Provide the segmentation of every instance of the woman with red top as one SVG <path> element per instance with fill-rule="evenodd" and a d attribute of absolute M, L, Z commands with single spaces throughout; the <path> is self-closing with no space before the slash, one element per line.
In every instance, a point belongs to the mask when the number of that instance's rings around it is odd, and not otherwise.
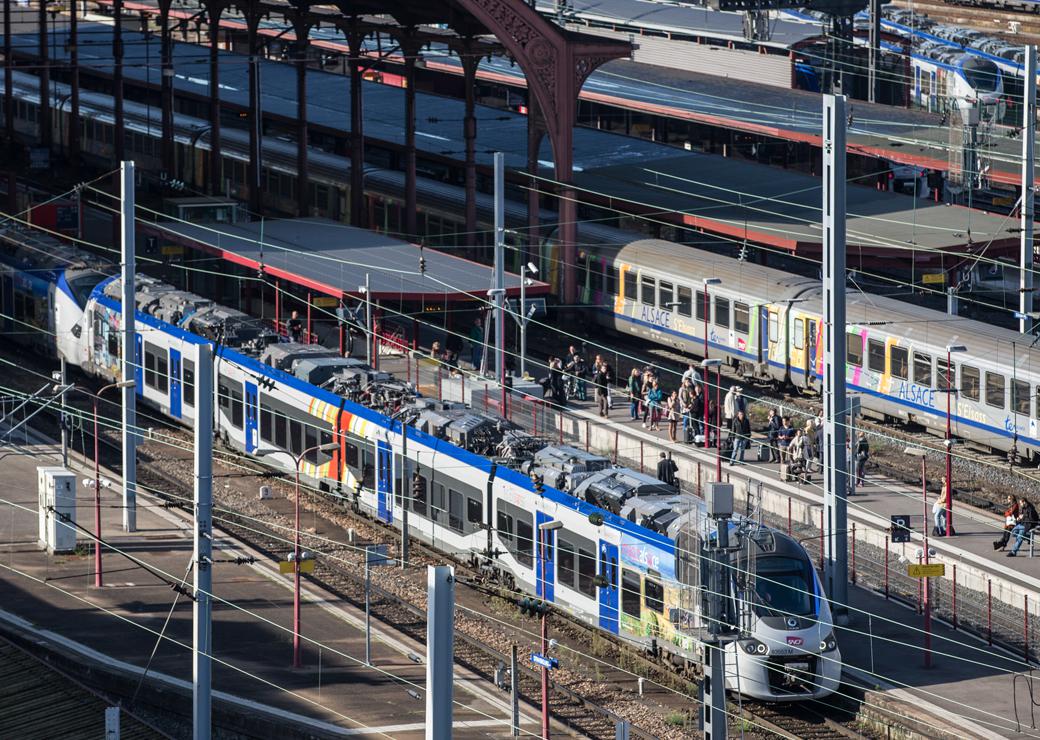
<path fill-rule="evenodd" d="M 1016 498 L 1009 494 L 1006 499 L 1008 506 L 1004 513 L 1004 530 L 1000 539 L 993 542 L 993 546 L 994 550 L 1002 550 L 1007 546 L 1012 528 L 1015 526 L 1019 512 L 1019 504 Z"/>

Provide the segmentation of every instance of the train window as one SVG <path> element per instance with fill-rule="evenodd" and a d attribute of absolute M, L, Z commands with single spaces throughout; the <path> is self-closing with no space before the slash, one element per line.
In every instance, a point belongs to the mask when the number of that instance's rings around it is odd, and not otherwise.
<path fill-rule="evenodd" d="M 231 423 L 237 429 L 243 429 L 243 397 L 242 392 L 237 385 L 231 388 L 230 393 L 231 415 Z"/>
<path fill-rule="evenodd" d="M 1011 389 L 1011 407 L 1014 412 L 1028 416 L 1030 411 L 1029 384 L 1024 381 L 1012 380 Z"/>
<path fill-rule="evenodd" d="M 793 338 L 794 348 L 799 350 L 804 349 L 804 323 L 800 318 L 794 319 L 793 330 Z"/>
<path fill-rule="evenodd" d="M 909 349 L 892 345 L 889 349 L 890 354 L 889 361 L 891 375 L 902 380 L 907 380 L 909 377 Z"/>
<path fill-rule="evenodd" d="M 182 400 L 183 404 L 189 407 L 194 407 L 195 403 L 195 364 L 193 360 L 185 359 L 182 364 L 182 384 L 183 388 L 182 395 Z"/>
<path fill-rule="evenodd" d="M 291 454 L 296 455 L 303 451 L 303 444 L 302 434 L 303 430 L 302 425 L 299 421 L 290 419 L 288 422 L 289 436 L 289 450 Z"/>
<path fill-rule="evenodd" d="M 885 373 L 885 343 L 879 340 L 868 339 L 868 369 L 875 372 L 881 373 Z"/>
<path fill-rule="evenodd" d="M 426 477 L 419 475 L 413 482 L 411 508 L 414 512 L 424 517 L 427 517 L 427 508 L 428 482 Z"/>
<path fill-rule="evenodd" d="M 288 422 L 284 415 L 280 413 L 273 413 L 274 435 L 274 445 L 282 449 L 288 449 L 287 434 Z"/>
<path fill-rule="evenodd" d="M 696 312 L 696 319 L 702 321 L 706 320 L 705 313 L 705 309 L 707 308 L 706 301 L 706 295 L 704 291 L 697 291 L 696 294 L 695 306 Z"/>
<path fill-rule="evenodd" d="M 634 270 L 630 268 L 624 272 L 624 298 L 635 303 L 637 300 L 637 276 Z"/>
<path fill-rule="evenodd" d="M 979 401 L 980 395 L 980 373 L 978 368 L 965 365 L 961 365 L 961 370 L 960 391 L 962 396 L 967 399 L 973 401 Z"/>
<path fill-rule="evenodd" d="M 500 502 L 497 514 L 496 524 L 496 528 L 500 538 L 507 544 L 507 547 L 513 543 L 514 539 L 514 519 L 503 510 L 503 504 Z M 514 548 L 509 547 L 510 551 Z"/>
<path fill-rule="evenodd" d="M 914 352 L 913 359 L 913 382 L 930 388 L 932 384 L 932 361 L 931 356 L 922 353 Z"/>
<path fill-rule="evenodd" d="M 606 280 L 605 291 L 608 295 L 615 296 L 618 292 L 618 268 L 612 264 L 606 265 Z"/>
<path fill-rule="evenodd" d="M 641 278 L 641 303 L 651 306 L 655 306 L 655 288 L 656 282 L 655 278 L 644 275 Z"/>
<path fill-rule="evenodd" d="M 443 519 L 442 514 L 446 511 L 445 490 L 444 485 L 439 483 L 432 483 L 430 491 L 430 520 L 439 521 Z"/>
<path fill-rule="evenodd" d="M 559 583 L 576 590 L 576 550 L 573 544 L 561 537 L 558 544 L 557 571 L 557 578 Z"/>
<path fill-rule="evenodd" d="M 674 310 L 675 307 L 672 305 L 674 300 L 674 287 L 672 283 L 662 280 L 659 285 L 658 304 L 662 309 L 669 310 Z"/>
<path fill-rule="evenodd" d="M 504 501 L 499 501 L 497 505 L 496 527 L 499 535 L 505 544 L 509 552 L 513 553 L 518 562 L 528 567 L 533 566 L 534 534 L 532 518 L 530 514 Z"/>
<path fill-rule="evenodd" d="M 737 333 L 745 334 L 749 334 L 750 326 L 750 313 L 748 304 L 737 302 L 734 303 L 734 328 Z"/>
<path fill-rule="evenodd" d="M 304 424 L 304 444 L 307 451 L 305 458 L 308 463 L 313 464 L 317 464 L 318 454 L 317 445 L 318 447 L 318 429 L 308 424 Z"/>
<path fill-rule="evenodd" d="M 534 536 L 534 531 L 530 516 L 518 515 L 516 519 L 516 549 L 515 556 L 520 563 L 529 567 L 533 566 Z"/>
<path fill-rule="evenodd" d="M 730 302 L 728 298 L 716 296 L 714 300 L 714 321 L 715 325 L 724 328 L 729 328 L 730 324 Z"/>
<path fill-rule="evenodd" d="M 107 351 L 110 358 L 121 358 L 121 349 L 118 332 L 113 327 L 109 326 L 108 328 L 107 341 Z"/>
<path fill-rule="evenodd" d="M 476 498 L 467 497 L 466 501 L 467 515 L 467 522 L 471 524 L 475 524 L 479 525 L 483 523 L 483 502 Z"/>
<path fill-rule="evenodd" d="M 664 591 L 663 586 L 659 581 L 646 577 L 644 582 L 645 592 L 645 605 L 648 609 L 659 613 L 663 613 L 664 603 L 663 605 Z"/>
<path fill-rule="evenodd" d="M 218 381 L 218 407 L 228 413 L 230 409 L 230 381 L 223 376 L 222 375 Z"/>
<path fill-rule="evenodd" d="M 358 446 L 350 442 L 346 442 L 344 445 L 344 464 L 349 467 L 356 469 L 359 469 L 359 458 L 360 458 Z"/>
<path fill-rule="evenodd" d="M 145 385 L 165 394 L 168 388 L 168 370 L 166 349 L 144 342 L 144 373 Z"/>
<path fill-rule="evenodd" d="M 578 554 L 578 590 L 582 593 L 592 598 L 596 597 L 596 592 L 595 579 L 597 567 L 595 552 L 595 548 L 588 549 L 579 547 Z"/>
<path fill-rule="evenodd" d="M 319 444 L 323 446 L 331 444 L 333 441 L 333 436 L 331 431 L 327 430 L 320 430 L 319 440 Z M 332 460 L 332 453 L 318 450 L 317 464 L 323 464 Z"/>
<path fill-rule="evenodd" d="M 942 358 L 937 358 L 936 362 L 937 370 L 937 390 L 944 392 L 948 389 L 954 390 L 957 388 L 956 375 L 956 367 L 951 365 L 949 367 L 946 360 Z"/>
<path fill-rule="evenodd" d="M 986 404 L 1001 409 L 1005 408 L 1005 393 L 1006 381 L 1003 375 L 998 373 L 986 372 L 985 377 L 985 385 Z"/>
<path fill-rule="evenodd" d="M 768 315 L 768 341 L 771 343 L 777 343 L 779 340 L 779 328 L 778 315 L 776 311 L 770 311 Z"/>
<path fill-rule="evenodd" d="M 690 288 L 686 286 L 678 286 L 678 312 L 681 316 L 690 317 L 692 308 L 692 292 Z"/>
<path fill-rule="evenodd" d="M 847 363 L 857 367 L 862 367 L 863 359 L 863 346 L 861 334 L 855 333 L 853 334 L 847 334 Z"/>
<path fill-rule="evenodd" d="M 638 619 L 641 615 L 641 597 L 640 580 L 638 574 L 627 570 L 622 570 L 622 610 L 624 614 Z"/>
<path fill-rule="evenodd" d="M 273 442 L 274 433 L 273 430 L 273 412 L 266 404 L 260 403 L 260 437 L 262 441 L 270 443 Z"/>
<path fill-rule="evenodd" d="M 460 533 L 463 531 L 463 497 L 460 492 L 453 490 L 448 490 L 448 519 L 449 527 L 453 530 Z"/>

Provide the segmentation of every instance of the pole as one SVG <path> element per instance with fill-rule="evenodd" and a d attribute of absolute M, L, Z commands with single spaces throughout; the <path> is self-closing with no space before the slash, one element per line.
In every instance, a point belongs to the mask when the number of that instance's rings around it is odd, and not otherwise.
<path fill-rule="evenodd" d="M 951 403 L 952 388 L 951 377 L 952 372 L 951 361 L 951 352 L 948 345 L 946 373 L 947 406 L 945 438 L 945 473 L 946 483 L 945 498 L 946 532 L 947 537 L 951 535 L 953 525 L 952 518 L 952 442 Z"/>
<path fill-rule="evenodd" d="M 198 345 L 195 387 L 195 406 L 196 412 L 194 450 L 195 492 L 194 564 L 193 677 L 193 720 L 195 740 L 208 740 L 210 736 L 211 716 L 211 662 L 212 646 L 211 617 L 212 585 L 212 467 L 213 373 L 211 348 L 208 342 Z"/>
<path fill-rule="evenodd" d="M 881 7 L 882 0 L 869 0 L 869 30 L 868 34 L 869 42 L 868 77 L 868 101 L 872 103 L 878 102 L 880 83 L 878 66 L 880 61 Z"/>
<path fill-rule="evenodd" d="M 931 610 L 929 594 L 930 590 L 930 580 L 924 577 L 922 587 L 922 602 L 924 617 L 924 668 L 931 668 Z M 926 566 L 929 562 L 928 526 L 927 486 L 926 481 L 926 458 L 922 453 L 921 462 L 922 496 L 924 520 L 922 528 L 923 544 L 923 561 Z"/>
<path fill-rule="evenodd" d="M 63 392 L 60 399 L 61 407 L 60 411 L 61 451 L 63 467 L 68 468 L 68 438 L 65 393 Z M 60 359 L 60 382 L 62 387 L 66 388 L 66 361 L 63 355 Z"/>
<path fill-rule="evenodd" d="M 721 435 L 721 421 L 723 417 L 721 402 L 721 365 L 716 366 L 716 416 L 717 425 L 716 438 L 716 481 L 722 481 Z"/>
<path fill-rule="evenodd" d="M 368 342 L 368 346 L 366 352 L 367 356 L 366 358 L 370 366 L 374 367 L 374 353 L 375 343 L 373 333 L 373 326 L 372 307 L 370 289 L 370 274 L 366 271 L 365 278 L 366 316 L 366 333 Z"/>
<path fill-rule="evenodd" d="M 100 589 L 103 585 L 101 542 L 101 522 L 99 444 L 98 411 L 99 399 L 96 393 L 93 397 L 94 442 L 94 493 L 95 515 L 95 541 L 94 545 L 95 565 L 95 587 Z"/>
<path fill-rule="evenodd" d="M 717 534 L 715 547 L 706 543 L 702 552 L 709 569 L 709 591 L 707 599 L 708 621 L 707 629 L 708 634 L 704 642 L 704 677 L 702 681 L 703 733 L 704 740 L 725 740 L 727 736 L 725 674 L 725 650 L 724 641 L 729 632 L 724 604 L 728 602 L 730 574 L 729 569 L 729 531 L 728 520 L 732 511 L 710 512 L 716 523 Z M 710 485 L 706 500 L 716 501 L 716 492 L 725 493 L 726 484 L 717 482 Z"/>
<path fill-rule="evenodd" d="M 958 316 L 958 303 L 956 291 L 954 287 L 947 287 L 947 314 L 951 316 Z"/>
<path fill-rule="evenodd" d="M 495 329 L 496 372 L 502 395 L 502 414 L 505 414 L 506 399 L 507 393 L 505 359 L 504 261 L 505 235 L 504 200 L 504 155 L 497 151 L 494 155 L 494 208 L 495 230 L 494 261 L 494 279 L 493 302 L 496 316 Z M 523 279 L 523 270 L 521 270 L 521 283 Z"/>
<path fill-rule="evenodd" d="M 426 740 L 439 740 L 452 737 L 453 670 L 454 569 L 450 566 L 428 566 L 427 588 L 428 592 L 426 729 L 425 734 Z"/>
<path fill-rule="evenodd" d="M 849 496 L 854 492 L 858 481 L 856 457 L 856 449 L 859 435 L 856 424 L 860 411 L 860 399 L 858 395 L 847 396 L 847 428 L 848 432 L 847 477 L 847 488 Z"/>
<path fill-rule="evenodd" d="M 519 686 L 518 663 L 518 646 L 513 642 L 511 649 L 510 685 L 511 707 L 511 735 L 518 738 L 520 734 Z"/>
<path fill-rule="evenodd" d="M 1032 321 L 1029 315 L 1033 310 L 1033 283 L 1034 249 L 1033 245 L 1035 188 L 1034 181 L 1034 138 L 1036 134 L 1037 93 L 1036 86 L 1037 63 L 1036 54 L 1036 46 L 1027 44 L 1025 54 L 1022 146 L 1022 194 L 1020 260 L 1020 298 L 1019 305 L 1021 333 L 1029 333 Z"/>
<path fill-rule="evenodd" d="M 300 477 L 300 466 L 302 459 L 302 455 L 294 458 L 295 466 L 295 493 L 294 516 L 294 589 L 293 614 L 293 669 L 302 668 L 301 647 L 301 613 L 300 598 L 301 564 L 300 521 L 300 500 L 301 496 Z"/>
<path fill-rule="evenodd" d="M 709 400 L 708 395 L 709 391 L 708 374 L 708 370 L 705 369 L 703 381 L 704 387 L 704 448 L 708 449 L 710 436 L 709 429 Z M 709 334 L 708 323 L 709 308 L 708 285 L 704 283 L 703 302 L 704 334 L 704 354 L 703 359 L 707 361 L 709 353 Z"/>
<path fill-rule="evenodd" d="M 411 494 L 411 490 L 407 487 L 409 483 L 406 473 L 408 468 L 407 445 L 407 431 L 408 425 L 402 420 L 402 447 L 401 496 L 402 516 L 401 569 L 405 571 L 409 559 L 408 498 Z M 417 375 L 416 386 L 418 386 L 418 362 L 417 365 Z"/>
<path fill-rule="evenodd" d="M 542 665 L 541 674 L 541 708 L 542 740 L 550 740 L 548 695 L 549 689 L 548 683 L 548 668 Z M 547 602 L 546 559 L 545 542 L 549 533 L 539 527 L 539 538 L 541 581 L 541 590 L 542 596 Z M 543 656 L 548 656 L 547 621 L 546 610 L 542 610 L 540 622 L 540 637 L 541 641 L 540 652 Z"/>
<path fill-rule="evenodd" d="M 836 619 L 841 622 L 848 619 L 847 602 L 848 564 L 847 559 L 847 499 L 848 487 L 845 419 L 848 411 L 845 375 L 847 346 L 846 327 L 846 96 L 828 96 L 824 97 L 823 256 L 823 330 L 824 334 L 823 447 L 825 528 L 824 550 L 826 590 L 831 599 Z"/>
<path fill-rule="evenodd" d="M 135 170 L 133 161 L 124 161 L 121 165 L 121 183 L 122 319 L 122 380 L 126 381 L 138 377 L 140 359 L 136 351 L 135 308 Z M 122 388 L 122 416 L 123 528 L 128 532 L 136 531 L 136 414 L 136 385 Z"/>
<path fill-rule="evenodd" d="M 371 641 L 370 604 L 370 565 L 371 551 L 369 546 L 366 546 L 365 553 L 365 661 L 366 665 L 371 666 Z"/>
<path fill-rule="evenodd" d="M 527 317 L 526 296 L 526 282 L 527 264 L 525 260 L 521 265 L 520 272 L 520 308 L 519 312 L 520 320 L 520 374 L 521 378 L 526 378 Z"/>

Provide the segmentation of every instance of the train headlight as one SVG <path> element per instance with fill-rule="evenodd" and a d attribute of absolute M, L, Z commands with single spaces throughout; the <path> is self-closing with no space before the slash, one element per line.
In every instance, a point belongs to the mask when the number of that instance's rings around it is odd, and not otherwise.
<path fill-rule="evenodd" d="M 749 655 L 766 655 L 768 652 L 768 647 L 763 643 L 757 640 L 752 639 L 741 642 L 742 649 Z"/>
<path fill-rule="evenodd" d="M 825 653 L 832 652 L 837 648 L 837 644 L 833 632 L 820 642 L 820 652 Z"/>

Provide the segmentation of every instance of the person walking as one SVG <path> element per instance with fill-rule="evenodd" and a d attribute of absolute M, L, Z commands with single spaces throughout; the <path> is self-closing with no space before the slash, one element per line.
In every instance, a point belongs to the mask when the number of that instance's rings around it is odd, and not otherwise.
<path fill-rule="evenodd" d="M 1017 523 L 1010 534 L 1016 538 L 1012 549 L 1006 553 L 1007 556 L 1012 557 L 1016 556 L 1025 538 L 1038 524 L 1038 518 L 1037 511 L 1033 505 L 1025 497 L 1019 498 L 1019 513 L 1017 519 Z"/>
<path fill-rule="evenodd" d="M 614 369 L 610 363 L 603 360 L 601 363 L 603 367 L 606 380 L 605 381 L 605 390 L 606 406 L 608 414 L 613 409 L 613 397 L 611 391 L 611 387 L 615 381 Z"/>
<path fill-rule="evenodd" d="M 857 441 L 855 453 L 855 478 L 854 487 L 856 487 L 864 485 L 864 480 L 865 468 L 870 456 L 869 443 L 865 433 L 860 433 Z"/>
<path fill-rule="evenodd" d="M 630 417 L 632 421 L 638 420 L 640 417 L 639 413 L 640 401 L 642 394 L 642 380 L 640 371 L 637 367 L 633 367 L 627 382 L 627 390 L 630 402 Z"/>
<path fill-rule="evenodd" d="M 732 424 L 733 442 L 731 457 L 729 462 L 731 466 L 738 463 L 738 454 L 740 465 L 745 462 L 744 456 L 751 438 L 751 429 L 750 420 L 743 409 L 738 409 Z"/>
<path fill-rule="evenodd" d="M 658 479 L 672 486 L 676 486 L 677 482 L 676 475 L 678 468 L 674 460 L 664 452 L 661 452 L 656 471 Z"/>

